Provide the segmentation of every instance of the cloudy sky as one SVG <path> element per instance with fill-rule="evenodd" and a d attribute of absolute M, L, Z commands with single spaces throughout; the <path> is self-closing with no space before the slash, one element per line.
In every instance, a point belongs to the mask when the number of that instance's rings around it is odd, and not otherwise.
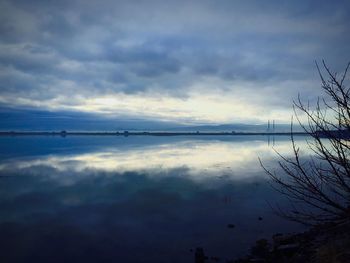
<path fill-rule="evenodd" d="M 283 122 L 290 122 L 292 100 L 300 93 L 305 99 L 314 100 L 321 92 L 314 61 L 324 59 L 334 70 L 341 71 L 350 59 L 350 2 L 345 0 L 331 1 L 311 1 L 301 0 L 289 1 L 273 0 L 259 1 L 210 0 L 194 1 L 184 0 L 168 1 L 64 0 L 60 1 L 38 0 L 0 0 L 0 109 L 40 110 L 54 112 L 67 111 L 84 114 L 91 113 L 101 116 L 132 118 L 193 124 L 204 123 L 264 123 L 268 118 Z"/>

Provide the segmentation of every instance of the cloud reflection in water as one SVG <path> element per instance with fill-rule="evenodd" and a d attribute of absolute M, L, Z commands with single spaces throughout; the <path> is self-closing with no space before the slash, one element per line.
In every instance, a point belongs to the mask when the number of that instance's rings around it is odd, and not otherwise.
<path fill-rule="evenodd" d="M 286 141 L 280 142 L 272 148 L 267 146 L 265 141 L 257 140 L 239 142 L 194 140 L 192 141 L 187 140 L 169 144 L 165 144 L 146 146 L 128 149 L 120 149 L 116 147 L 106 147 L 101 150 L 87 153 L 83 152 L 77 154 L 57 155 L 52 154 L 34 158 L 16 159 L 0 163 L 0 171 L 10 170 L 14 167 L 17 169 L 23 169 L 32 168 L 38 166 L 48 166 L 62 172 L 67 171 L 82 171 L 88 169 L 104 171 L 115 171 L 119 172 L 136 171 L 163 170 L 181 168 L 188 168 L 188 173 L 197 178 L 211 176 L 214 174 L 230 173 L 234 172 L 234 176 L 238 179 L 249 177 L 252 172 L 261 172 L 261 168 L 257 163 L 258 157 L 262 157 L 268 161 L 276 156 L 274 149 L 283 154 L 290 154 L 290 141 Z"/>
<path fill-rule="evenodd" d="M 297 229 L 297 226 L 284 221 L 272 214 L 267 202 L 281 198 L 266 183 L 266 177 L 258 163 L 257 157 L 262 156 L 268 164 L 274 154 L 265 141 L 257 140 L 245 141 L 185 139 L 167 143 L 140 145 L 132 147 L 107 146 L 87 152 L 85 150 L 55 154 L 4 159 L 0 166 L 1 183 L 0 198 L 0 249 L 6 261 L 22 262 L 31 258 L 36 262 L 55 261 L 74 262 L 80 261 L 91 262 L 101 261 L 146 262 L 193 262 L 193 255 L 189 249 L 202 245 L 209 254 L 227 257 L 234 257 L 245 252 L 257 238 L 266 237 L 277 231 Z M 290 141 L 279 141 L 275 146 L 279 151 L 288 152 Z M 226 228 L 229 223 L 236 224 L 235 230 Z M 259 215 L 263 217 L 263 221 L 258 220 Z"/>

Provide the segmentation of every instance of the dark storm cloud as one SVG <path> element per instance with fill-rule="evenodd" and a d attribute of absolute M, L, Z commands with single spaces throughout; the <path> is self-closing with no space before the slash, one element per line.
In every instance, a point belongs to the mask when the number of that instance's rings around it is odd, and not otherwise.
<path fill-rule="evenodd" d="M 161 1 L 0 1 L 0 67 L 0 96 L 5 98 L 20 96 L 25 91 L 27 100 L 41 101 L 46 98 L 54 98 L 63 94 L 79 94 L 84 97 L 103 95 L 115 92 L 130 94 L 141 92 L 156 91 L 178 97 L 188 96 L 193 85 L 202 86 L 206 83 L 206 78 L 213 78 L 216 82 L 212 85 L 217 89 L 237 89 L 247 83 L 252 91 L 264 90 L 268 85 L 272 95 L 279 91 L 277 101 L 290 101 L 301 86 L 285 85 L 285 82 L 318 83 L 313 61 L 324 58 L 337 70 L 341 70 L 348 59 L 350 38 L 350 5 L 347 1 Z M 306 87 L 310 94 L 317 94 L 317 88 Z"/>

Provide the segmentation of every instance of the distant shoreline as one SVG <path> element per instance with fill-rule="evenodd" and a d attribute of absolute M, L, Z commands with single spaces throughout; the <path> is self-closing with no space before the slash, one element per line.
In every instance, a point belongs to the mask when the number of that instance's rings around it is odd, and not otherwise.
<path fill-rule="evenodd" d="M 252 136 L 256 135 L 265 136 L 282 136 L 301 135 L 308 135 L 308 133 L 302 132 L 267 132 L 131 132 L 127 131 L 123 132 L 70 132 L 66 131 L 56 132 L 34 132 L 36 131 L 30 132 L 24 132 L 8 131 L 0 132 L 0 136 L 63 136 L 61 137 L 70 136 L 126 136 L 124 137 L 131 136 L 243 136 Z"/>

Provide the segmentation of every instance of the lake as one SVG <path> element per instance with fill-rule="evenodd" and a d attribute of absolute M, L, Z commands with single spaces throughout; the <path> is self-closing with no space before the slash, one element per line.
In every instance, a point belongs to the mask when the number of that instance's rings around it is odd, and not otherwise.
<path fill-rule="evenodd" d="M 0 246 L 1 262 L 194 262 L 194 252 L 197 247 L 202 247 L 208 257 L 220 257 L 221 262 L 245 255 L 258 238 L 269 238 L 276 233 L 300 231 L 304 227 L 283 219 L 274 214 L 271 206 L 278 204 L 287 208 L 286 200 L 269 185 L 269 179 L 259 164 L 258 157 L 271 169 L 277 166 L 277 157 L 274 149 L 287 156 L 292 150 L 289 136 L 281 136 L 273 139 L 266 136 L 193 136 L 165 137 L 140 136 L 136 137 L 70 136 L 66 137 L 24 136 L 20 137 L 0 137 Z M 305 145 L 303 137 L 297 137 L 297 144 Z"/>

